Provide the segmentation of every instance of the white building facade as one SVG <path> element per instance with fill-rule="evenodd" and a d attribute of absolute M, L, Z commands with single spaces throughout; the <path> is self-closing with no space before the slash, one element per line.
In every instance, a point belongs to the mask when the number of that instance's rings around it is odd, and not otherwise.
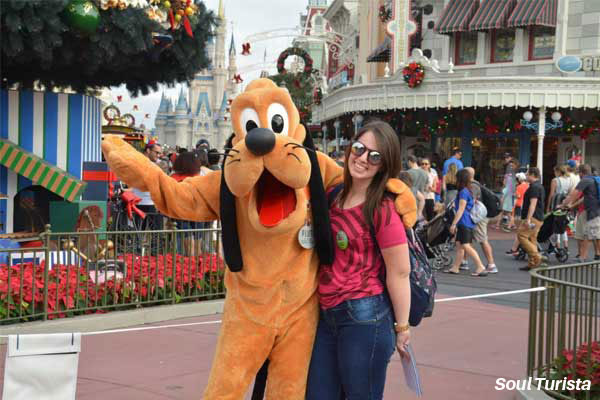
<path fill-rule="evenodd" d="M 351 137 L 360 123 L 371 118 L 381 118 L 390 122 L 399 134 L 405 156 L 411 152 L 443 160 L 454 146 L 463 148 L 463 160 L 478 170 L 480 180 L 496 189 L 501 182 L 502 154 L 509 152 L 523 165 L 542 166 L 545 180 L 552 178 L 552 167 L 578 155 L 587 162 L 600 166 L 600 0 L 358 0 L 359 45 L 354 80 L 347 86 L 330 89 L 321 106 L 314 109 L 313 118 L 321 123 L 328 137 Z M 411 88 L 405 83 L 403 69 L 412 61 L 420 62 L 425 67 L 425 77 L 421 85 Z M 390 10 L 390 20 L 382 21 L 379 14 L 381 5 Z M 533 115 L 530 121 L 522 121 L 527 110 Z M 416 47 L 423 52 L 410 53 Z M 332 5 L 346 2 L 337 0 Z"/>

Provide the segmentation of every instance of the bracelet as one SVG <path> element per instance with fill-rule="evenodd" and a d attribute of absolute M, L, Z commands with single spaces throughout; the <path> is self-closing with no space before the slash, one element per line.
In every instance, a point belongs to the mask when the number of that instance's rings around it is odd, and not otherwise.
<path fill-rule="evenodd" d="M 394 323 L 394 329 L 396 333 L 401 333 L 406 332 L 410 330 L 410 328 L 409 324 L 404 325 L 400 325 L 396 323 Z"/>

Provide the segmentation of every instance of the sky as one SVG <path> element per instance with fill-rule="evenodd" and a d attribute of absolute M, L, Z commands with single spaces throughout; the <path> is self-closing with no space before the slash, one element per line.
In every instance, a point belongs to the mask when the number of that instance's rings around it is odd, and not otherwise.
<path fill-rule="evenodd" d="M 224 0 L 227 25 L 226 48 L 229 49 L 233 21 L 233 31 L 236 47 L 237 56 L 236 61 L 241 76 L 244 80 L 243 86 L 260 75 L 260 70 L 244 72 L 242 68 L 262 63 L 266 48 L 267 60 L 273 65 L 269 73 L 276 73 L 275 62 L 280 52 L 290 46 L 293 38 L 288 37 L 273 39 L 252 43 L 251 56 L 241 56 L 241 46 L 247 37 L 255 34 L 276 29 L 298 27 L 300 20 L 300 14 L 305 12 L 309 0 Z M 144 124 L 148 130 L 154 127 L 154 120 L 160 101 L 163 88 L 166 95 L 176 99 L 182 85 L 178 84 L 173 88 L 163 87 L 157 92 L 135 98 L 131 98 L 125 87 L 111 88 L 111 95 L 113 102 L 121 109 L 121 114 L 128 113 L 133 114 L 136 120 L 136 125 Z M 219 0 L 203 0 L 207 7 L 217 13 Z M 122 101 L 117 103 L 117 96 L 122 96 Z M 138 111 L 133 111 L 134 105 L 138 106 Z M 149 118 L 145 118 L 145 114 L 149 114 Z"/>

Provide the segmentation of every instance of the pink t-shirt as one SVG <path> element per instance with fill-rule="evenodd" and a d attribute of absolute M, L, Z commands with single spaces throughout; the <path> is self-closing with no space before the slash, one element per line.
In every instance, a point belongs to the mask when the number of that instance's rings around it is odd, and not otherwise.
<path fill-rule="evenodd" d="M 330 217 L 335 249 L 335 259 L 333 265 L 321 265 L 319 273 L 319 285 L 318 289 L 321 308 L 326 309 L 331 308 L 347 300 L 361 298 L 381 294 L 384 289 L 380 276 L 385 265 L 382 255 L 373 242 L 371 234 L 362 213 L 362 205 L 347 209 L 340 209 L 336 201 L 330 209 Z M 392 199 L 384 198 L 380 211 L 375 213 L 374 221 L 377 243 L 380 249 L 389 248 L 398 245 L 407 243 L 405 228 L 400 217 L 396 212 Z M 341 229 L 348 237 L 348 247 L 344 250 L 339 248 L 336 241 L 336 236 Z"/>

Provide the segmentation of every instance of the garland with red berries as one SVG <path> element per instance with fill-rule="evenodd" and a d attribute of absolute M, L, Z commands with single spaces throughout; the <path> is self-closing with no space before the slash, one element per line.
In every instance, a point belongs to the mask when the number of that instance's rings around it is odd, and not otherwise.
<path fill-rule="evenodd" d="M 288 71 L 284 68 L 285 61 L 290 55 L 294 55 L 302 58 L 304 62 L 304 67 L 303 74 L 306 76 L 310 76 L 313 72 L 313 61 L 309 54 L 303 49 L 298 47 L 290 47 L 283 51 L 279 56 L 277 62 L 277 69 L 279 74 L 284 74 Z"/>
<path fill-rule="evenodd" d="M 424 68 L 421 63 L 416 62 L 412 62 L 407 66 L 403 70 L 403 74 L 404 80 L 410 88 L 415 88 L 419 86 L 423 81 L 425 76 L 425 72 Z"/>
<path fill-rule="evenodd" d="M 386 5 L 381 5 L 379 8 L 379 18 L 382 23 L 386 23 L 387 22 L 391 19 L 392 15 L 391 9 L 385 6 Z"/>

